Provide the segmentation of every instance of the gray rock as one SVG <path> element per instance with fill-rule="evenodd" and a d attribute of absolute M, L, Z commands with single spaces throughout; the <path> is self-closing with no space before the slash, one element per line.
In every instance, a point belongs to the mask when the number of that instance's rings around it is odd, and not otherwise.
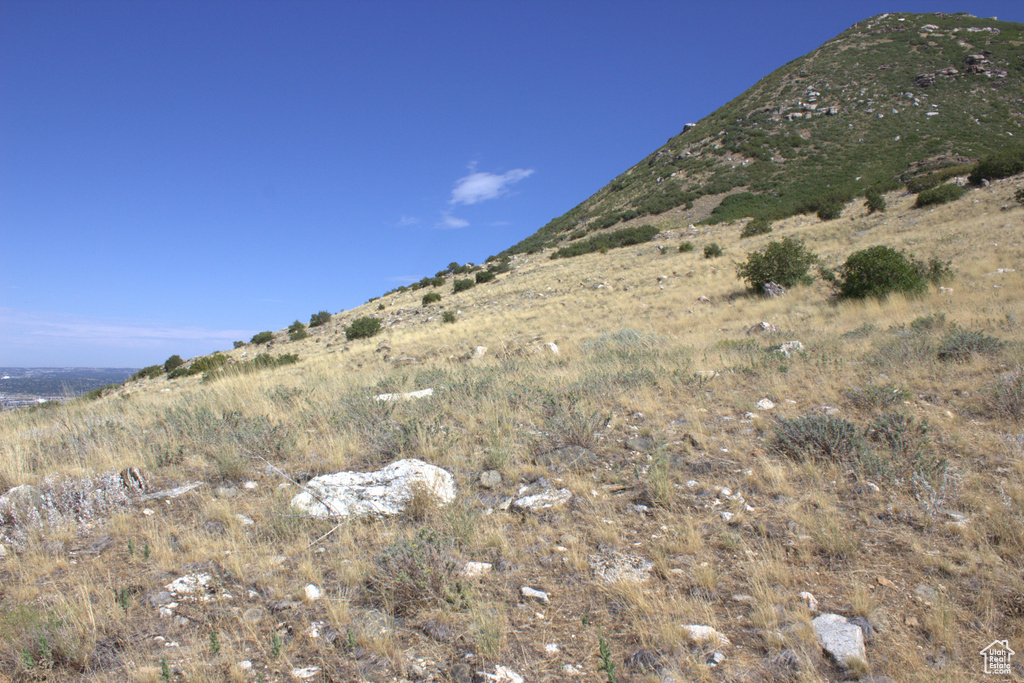
<path fill-rule="evenodd" d="M 520 510 L 537 512 L 541 510 L 562 507 L 571 500 L 572 494 L 567 488 L 559 489 L 547 488 L 539 491 L 522 497 L 516 500 L 512 503 L 512 507 Z"/>
<path fill-rule="evenodd" d="M 842 669 L 850 668 L 856 660 L 866 663 L 866 654 L 863 630 L 856 624 L 851 624 L 845 617 L 836 614 L 826 613 L 815 618 L 812 622 L 812 627 L 821 645 L 825 650 L 836 662 Z"/>
<path fill-rule="evenodd" d="M 392 463 L 381 470 L 367 473 L 343 472 L 315 477 L 308 482 L 304 491 L 292 498 L 291 507 L 316 518 L 341 517 L 390 516 L 402 513 L 418 489 L 426 490 L 441 506 L 455 499 L 455 484 L 453 475 L 445 470 L 416 459 L 403 459 Z"/>
<path fill-rule="evenodd" d="M 786 341 L 776 349 L 776 352 L 788 357 L 793 353 L 804 350 L 804 347 L 800 341 Z"/>
<path fill-rule="evenodd" d="M 628 439 L 625 443 L 626 449 L 641 452 L 647 452 L 651 450 L 655 447 L 655 440 L 649 436 L 639 436 Z"/>
<path fill-rule="evenodd" d="M 540 454 L 534 458 L 535 464 L 551 469 L 560 468 L 567 468 L 579 470 L 596 462 L 597 456 L 590 450 L 577 445 L 569 445 Z"/>
<path fill-rule="evenodd" d="M 480 485 L 484 488 L 491 489 L 500 486 L 502 482 L 501 474 L 496 470 L 486 470 L 481 473 L 479 480 Z"/>
<path fill-rule="evenodd" d="M 595 555 L 589 557 L 590 564 L 596 575 L 606 583 L 641 583 L 649 577 L 654 565 L 651 561 L 636 555 L 629 555 L 615 552 L 603 556 Z"/>
<path fill-rule="evenodd" d="M 521 589 L 521 595 L 525 598 L 532 599 L 545 604 L 550 604 L 550 600 L 549 595 L 545 592 L 537 590 L 527 586 L 523 586 Z"/>
<path fill-rule="evenodd" d="M 787 292 L 784 287 L 773 282 L 770 282 L 763 285 L 763 293 L 770 298 L 774 298 L 782 296 Z"/>

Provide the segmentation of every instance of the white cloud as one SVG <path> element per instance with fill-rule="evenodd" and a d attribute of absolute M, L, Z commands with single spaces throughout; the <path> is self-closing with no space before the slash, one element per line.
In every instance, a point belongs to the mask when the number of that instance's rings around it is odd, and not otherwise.
<path fill-rule="evenodd" d="M 484 172 L 475 172 L 456 180 L 449 203 L 469 205 L 496 198 L 506 193 L 509 186 L 528 177 L 533 173 L 533 169 L 513 169 L 505 173 L 499 174 Z"/>
<path fill-rule="evenodd" d="M 463 219 L 453 216 L 449 213 L 443 211 L 441 221 L 434 227 L 446 229 L 455 229 L 464 228 L 469 226 L 469 222 Z"/>
<path fill-rule="evenodd" d="M 416 225 L 420 223 L 419 218 L 402 215 L 396 225 L 396 227 L 406 227 Z"/>

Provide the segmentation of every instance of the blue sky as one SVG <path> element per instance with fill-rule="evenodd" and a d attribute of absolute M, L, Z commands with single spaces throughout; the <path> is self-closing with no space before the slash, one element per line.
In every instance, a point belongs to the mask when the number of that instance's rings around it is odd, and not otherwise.
<path fill-rule="evenodd" d="M 601 0 L 441 1 L 90 1 L 0 0 L 0 366 L 142 366 L 223 349 L 264 329 L 278 330 L 321 310 L 337 312 L 442 269 L 451 261 L 478 263 L 530 234 L 584 199 L 674 135 L 742 92 L 763 76 L 869 16 L 888 11 L 962 11 L 1014 21 L 1024 21 L 1024 2 L 809 1 L 605 2 Z"/>

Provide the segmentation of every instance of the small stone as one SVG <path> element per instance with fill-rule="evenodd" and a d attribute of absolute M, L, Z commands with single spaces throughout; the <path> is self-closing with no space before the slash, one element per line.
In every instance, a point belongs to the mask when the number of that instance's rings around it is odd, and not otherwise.
<path fill-rule="evenodd" d="M 793 353 L 797 352 L 804 351 L 804 347 L 802 343 L 796 340 L 785 342 L 776 349 L 776 352 L 788 357 Z"/>
<path fill-rule="evenodd" d="M 214 491 L 215 496 L 219 498 L 223 498 L 227 499 L 236 497 L 239 493 L 238 489 L 233 487 L 217 487 Z"/>
<path fill-rule="evenodd" d="M 307 584 L 304 589 L 305 596 L 308 602 L 314 602 L 318 600 L 322 597 L 322 592 L 320 588 L 313 584 Z"/>
<path fill-rule="evenodd" d="M 290 673 L 291 673 L 292 677 L 298 680 L 308 680 L 317 676 L 321 670 L 320 667 L 314 666 L 299 668 L 293 668 Z"/>
<path fill-rule="evenodd" d="M 775 407 L 775 403 L 767 398 L 762 398 L 757 402 L 756 407 L 760 410 L 770 410 Z"/>
<path fill-rule="evenodd" d="M 250 526 L 255 525 L 254 520 L 240 513 L 235 515 L 235 517 L 239 522 L 243 526 Z"/>
<path fill-rule="evenodd" d="M 843 669 L 851 668 L 856 660 L 866 664 L 866 653 L 863 632 L 859 625 L 851 624 L 844 616 L 833 614 L 823 614 L 812 620 L 812 627 L 821 645 Z"/>
<path fill-rule="evenodd" d="M 693 646 L 700 647 L 710 645 L 721 648 L 726 648 L 731 646 L 729 639 L 712 627 L 704 625 L 683 625 L 689 644 Z"/>
<path fill-rule="evenodd" d="M 486 470 L 481 473 L 479 480 L 481 488 L 492 489 L 501 485 L 502 481 L 502 475 L 496 470 Z"/>
<path fill-rule="evenodd" d="M 723 511 L 720 516 L 722 520 L 726 522 L 730 522 L 734 517 L 734 513 L 727 511 Z"/>
<path fill-rule="evenodd" d="M 521 589 L 521 594 L 524 598 L 528 598 L 536 600 L 545 604 L 550 604 L 550 598 L 546 592 L 540 591 L 524 585 Z"/>
<path fill-rule="evenodd" d="M 920 584 L 914 589 L 914 593 L 921 599 L 927 601 L 933 601 L 936 597 L 936 592 L 934 588 L 924 584 Z"/>
<path fill-rule="evenodd" d="M 804 591 L 799 594 L 799 597 L 804 601 L 808 608 L 812 612 L 816 612 L 818 609 L 818 601 L 812 593 Z"/>
<path fill-rule="evenodd" d="M 463 576 L 471 578 L 479 577 L 491 572 L 493 565 L 490 563 L 485 562 L 469 561 L 464 566 L 460 573 Z"/>
<path fill-rule="evenodd" d="M 915 628 L 919 626 L 919 622 L 916 618 L 912 616 L 907 616 L 904 621 L 905 625 L 912 628 Z"/>
<path fill-rule="evenodd" d="M 256 481 L 246 481 L 242 486 L 247 490 L 252 490 L 258 487 L 259 485 Z"/>
<path fill-rule="evenodd" d="M 539 493 L 527 496 L 514 501 L 512 504 L 515 508 L 522 510 L 536 511 L 540 510 L 560 507 L 566 504 L 572 497 L 572 493 L 567 489 L 547 489 Z"/>
<path fill-rule="evenodd" d="M 559 646 L 555 643 L 550 643 L 545 646 L 545 652 L 550 655 L 557 654 L 560 650 Z"/>
<path fill-rule="evenodd" d="M 746 594 L 736 594 L 730 597 L 733 601 L 743 605 L 752 606 L 756 605 L 756 600 L 753 596 Z"/>

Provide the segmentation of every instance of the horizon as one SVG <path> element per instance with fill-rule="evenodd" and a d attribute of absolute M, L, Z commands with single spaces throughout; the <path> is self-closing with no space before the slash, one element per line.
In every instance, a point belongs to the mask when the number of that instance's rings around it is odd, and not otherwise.
<path fill-rule="evenodd" d="M 0 368 L 135 368 L 224 350 L 262 330 L 279 330 L 322 309 L 335 314 L 442 269 L 451 261 L 480 263 L 571 209 L 674 135 L 739 95 L 768 73 L 820 46 L 859 21 L 884 12 L 961 12 L 1024 22 L 1024 6 L 1005 0 L 971 3 L 866 1 L 835 6 L 809 2 L 695 4 L 648 2 L 623 7 L 614 3 L 348 3 L 214 2 L 202 4 L 103 2 L 79 3 L 7 1 L 0 6 L 0 88 L 0 214 L 8 264 L 0 278 Z"/>

